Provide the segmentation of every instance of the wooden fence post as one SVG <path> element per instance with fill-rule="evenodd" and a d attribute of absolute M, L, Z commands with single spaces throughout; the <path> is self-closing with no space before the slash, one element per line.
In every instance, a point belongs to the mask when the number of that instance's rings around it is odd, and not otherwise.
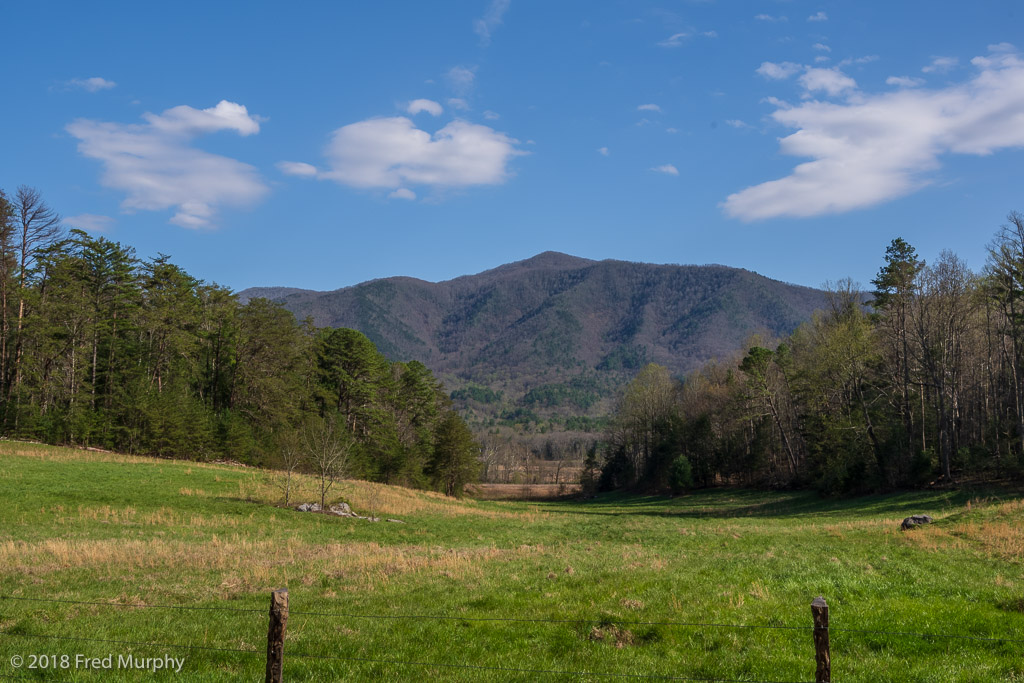
<path fill-rule="evenodd" d="M 288 591 L 286 587 L 271 592 L 271 598 L 267 646 L 266 683 L 281 683 L 283 674 L 283 657 L 285 633 L 288 616 Z"/>
<path fill-rule="evenodd" d="M 813 600 L 811 605 L 814 627 L 813 634 L 816 653 L 816 683 L 831 683 L 830 645 L 829 640 L 829 624 L 828 607 L 824 598 L 820 596 Z"/>

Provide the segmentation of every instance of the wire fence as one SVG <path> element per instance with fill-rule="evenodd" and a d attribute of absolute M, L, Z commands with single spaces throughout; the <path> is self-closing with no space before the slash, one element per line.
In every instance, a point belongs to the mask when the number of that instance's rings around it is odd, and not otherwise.
<path fill-rule="evenodd" d="M 828 607 L 820 597 L 814 604 L 823 607 L 823 622 L 819 622 L 819 612 L 815 612 L 815 625 L 743 624 L 663 620 L 653 621 L 611 619 L 607 617 L 593 618 L 539 618 L 429 614 L 375 614 L 297 610 L 288 609 L 286 589 L 284 595 L 284 605 L 275 610 L 273 598 L 269 615 L 268 650 L 168 642 L 159 642 L 38 633 L 0 628 L 0 638 L 87 643 L 243 655 L 268 659 L 268 681 L 276 680 L 270 674 L 273 645 L 273 626 L 275 618 L 282 624 L 279 646 L 283 654 L 284 627 L 288 616 L 395 621 L 399 620 L 592 625 L 650 626 L 707 629 L 730 629 L 809 632 L 815 635 L 816 681 L 831 681 L 829 633 L 973 641 L 1024 645 L 1024 638 L 974 634 L 937 633 L 828 627 Z M 766 680 L 747 678 L 710 678 L 651 673 L 629 673 L 498 666 L 387 658 L 315 654 L 288 650 L 287 657 L 310 661 L 315 660 L 513 674 L 648 680 L 673 680 L 706 683 L 809 683 L 805 681 Z M 142 609 L 237 613 L 268 615 L 267 609 L 197 605 L 154 604 L 0 595 L 0 601 L 27 603 L 87 606 L 117 609 Z M 0 670 L 0 680 L 24 680 L 32 677 Z M 824 651 L 818 642 L 823 635 Z"/>

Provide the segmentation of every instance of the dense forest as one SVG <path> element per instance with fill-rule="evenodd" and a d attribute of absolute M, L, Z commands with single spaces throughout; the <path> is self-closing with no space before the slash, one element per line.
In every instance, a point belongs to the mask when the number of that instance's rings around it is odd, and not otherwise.
<path fill-rule="evenodd" d="M 58 216 L 34 189 L 21 186 L 13 196 L 0 195 L 0 435 L 179 458 L 235 460 L 252 464 L 293 467 L 290 456 L 299 450 L 333 453 L 330 476 L 345 475 L 412 486 L 430 486 L 456 495 L 478 472 L 477 447 L 439 382 L 421 362 L 389 362 L 363 334 L 352 329 L 316 327 L 266 299 L 252 299 L 241 305 L 231 290 L 193 278 L 163 255 L 145 261 L 121 244 L 76 230 L 65 232 Z M 313 457 L 306 467 L 317 469 Z"/>
<path fill-rule="evenodd" d="M 990 478 L 1024 477 L 1024 216 L 1013 211 L 990 245 L 988 261 L 980 273 L 972 273 L 957 255 L 944 251 L 934 263 L 925 263 L 904 239 L 892 240 L 869 293 L 847 280 L 829 287 L 829 306 L 779 344 L 754 337 L 742 353 L 730 361 L 713 363 L 677 382 L 666 368 L 652 364 L 644 368 L 625 390 L 608 433 L 608 451 L 599 479 L 604 487 L 682 488 L 727 483 L 779 486 L 815 486 L 826 492 L 855 492 Z"/>

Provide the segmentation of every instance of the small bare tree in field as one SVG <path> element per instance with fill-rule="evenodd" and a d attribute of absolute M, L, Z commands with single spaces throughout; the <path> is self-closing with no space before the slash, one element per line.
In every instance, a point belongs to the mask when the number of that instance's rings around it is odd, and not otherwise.
<path fill-rule="evenodd" d="M 281 436 L 278 442 L 278 452 L 280 469 L 272 472 L 269 478 L 269 483 L 280 491 L 284 498 L 284 505 L 289 506 L 294 483 L 293 476 L 306 458 L 301 440 L 296 432 L 287 432 Z"/>
<path fill-rule="evenodd" d="M 301 444 L 307 461 L 319 481 L 321 511 L 325 509 L 326 495 L 338 479 L 344 478 L 349 472 L 353 447 L 352 437 L 336 420 L 328 418 L 310 422 L 301 432 Z"/>

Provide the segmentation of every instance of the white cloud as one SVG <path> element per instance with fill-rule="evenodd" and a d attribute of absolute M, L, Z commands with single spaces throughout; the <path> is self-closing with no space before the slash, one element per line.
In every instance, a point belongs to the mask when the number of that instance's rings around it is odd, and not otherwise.
<path fill-rule="evenodd" d="M 831 58 L 827 56 L 823 55 L 819 55 L 814 58 L 814 62 L 819 64 L 827 62 L 831 60 Z"/>
<path fill-rule="evenodd" d="M 934 57 L 931 63 L 920 70 L 925 73 L 934 73 L 935 72 L 942 73 L 946 72 L 958 65 L 959 61 L 957 57 Z"/>
<path fill-rule="evenodd" d="M 827 45 L 819 42 L 812 45 L 812 49 L 819 50 L 819 51 L 832 52 L 831 48 Z"/>
<path fill-rule="evenodd" d="M 667 128 L 666 127 L 666 132 L 670 134 L 674 134 L 678 133 L 678 129 L 671 127 Z"/>
<path fill-rule="evenodd" d="M 488 127 L 459 120 L 451 122 L 432 135 L 418 128 L 406 117 L 370 119 L 347 125 L 334 131 L 326 150 L 329 169 L 319 173 L 318 177 L 333 180 L 341 184 L 361 188 L 399 188 L 406 185 L 422 185 L 440 188 L 504 183 L 509 174 L 508 164 L 512 157 L 524 153 L 517 149 L 517 141 Z"/>
<path fill-rule="evenodd" d="M 466 111 L 470 109 L 468 102 L 462 98 L 449 98 L 447 101 L 449 106 L 453 109 Z"/>
<path fill-rule="evenodd" d="M 714 30 L 711 30 L 702 32 L 703 37 L 713 38 L 717 38 L 718 36 L 718 32 Z"/>
<path fill-rule="evenodd" d="M 866 56 L 851 58 L 847 58 L 840 61 L 838 65 L 842 67 L 855 64 L 858 65 L 874 62 L 879 60 L 879 55 L 868 55 Z"/>
<path fill-rule="evenodd" d="M 510 0 L 492 0 L 485 14 L 482 18 L 475 21 L 473 27 L 474 31 L 480 38 L 480 44 L 486 46 L 490 44 L 492 32 L 502 23 L 503 16 L 510 4 Z"/>
<path fill-rule="evenodd" d="M 67 87 L 82 89 L 91 92 L 97 92 L 102 90 L 113 89 L 117 83 L 100 77 L 93 77 L 84 79 L 75 78 L 67 82 Z"/>
<path fill-rule="evenodd" d="M 823 91 L 832 96 L 838 95 L 857 88 L 856 81 L 837 69 L 809 68 L 799 77 L 799 82 L 808 92 Z"/>
<path fill-rule="evenodd" d="M 259 133 L 259 119 L 250 115 L 244 105 L 223 100 L 214 107 L 198 110 L 186 105 L 182 105 L 169 109 L 158 115 L 147 112 L 142 117 L 156 130 L 170 135 L 191 137 L 196 135 L 224 130 L 233 130 L 244 136 Z"/>
<path fill-rule="evenodd" d="M 725 120 L 726 125 L 737 129 L 750 128 L 750 125 L 741 120 L 733 119 Z"/>
<path fill-rule="evenodd" d="M 597 149 L 598 153 L 602 155 L 603 156 L 609 156 L 609 151 L 608 147 L 601 147 Z"/>
<path fill-rule="evenodd" d="M 283 173 L 287 175 L 306 177 L 312 177 L 317 175 L 317 171 L 316 167 L 310 164 L 302 162 L 282 161 L 276 164 L 276 167 Z"/>
<path fill-rule="evenodd" d="M 823 22 L 828 20 L 827 14 L 823 11 L 818 11 L 817 13 L 808 17 L 806 21 L 813 22 Z"/>
<path fill-rule="evenodd" d="M 772 23 L 785 22 L 789 19 L 785 16 L 775 16 L 767 14 L 757 14 L 754 18 L 759 21 L 763 21 Z"/>
<path fill-rule="evenodd" d="M 919 78 L 890 76 L 886 80 L 886 84 L 906 88 L 917 87 L 923 84 L 924 80 Z"/>
<path fill-rule="evenodd" d="M 417 99 L 408 103 L 406 110 L 408 114 L 413 115 L 422 112 L 426 112 L 435 117 L 441 115 L 443 110 L 441 105 L 434 101 L 427 99 Z"/>
<path fill-rule="evenodd" d="M 722 205 L 727 214 L 747 221 L 788 215 L 802 217 L 849 211 L 870 206 L 909 194 L 928 184 L 927 172 L 939 169 L 942 154 L 986 155 L 1002 149 L 1024 147 L 1024 61 L 1015 53 L 999 52 L 972 61 L 978 72 L 968 81 L 937 90 L 906 89 L 878 94 L 863 94 L 843 104 L 813 101 L 772 113 L 774 120 L 797 131 L 780 141 L 780 150 L 785 154 L 812 159 L 796 166 L 791 175 L 754 186 L 729 196 Z"/>
<path fill-rule="evenodd" d="M 64 218 L 63 221 L 66 225 L 91 232 L 106 232 L 113 224 L 115 220 L 109 216 L 92 214 L 81 214 Z"/>
<path fill-rule="evenodd" d="M 638 106 L 637 109 L 639 111 L 650 111 L 657 112 L 661 113 L 661 108 L 656 104 L 649 103 L 651 104 L 643 104 Z"/>
<path fill-rule="evenodd" d="M 658 45 L 664 47 L 680 47 L 685 39 L 690 37 L 692 34 L 688 32 L 682 32 L 674 34 L 665 40 L 659 42 Z"/>
<path fill-rule="evenodd" d="M 202 134 L 225 130 L 233 130 L 243 136 L 259 132 L 259 122 L 241 105 L 222 100 L 217 106 L 202 111 L 186 106 L 173 107 L 158 115 L 149 113 L 142 115 L 147 124 L 125 124 L 79 119 L 66 126 L 66 130 L 79 141 L 78 150 L 87 157 L 100 160 L 104 167 L 100 184 L 127 193 L 121 205 L 125 211 L 178 209 L 170 222 L 189 228 L 210 227 L 218 206 L 249 206 L 265 195 L 267 188 L 254 167 L 231 158 L 209 153 L 190 146 L 192 139 Z"/>
<path fill-rule="evenodd" d="M 483 118 L 487 120 L 498 120 L 501 116 L 499 114 L 491 110 L 485 110 L 483 113 Z"/>
<path fill-rule="evenodd" d="M 802 67 L 798 64 L 790 62 L 775 63 L 766 61 L 761 64 L 756 71 L 759 75 L 771 80 L 780 80 L 788 78 L 800 71 Z"/>
<path fill-rule="evenodd" d="M 454 66 L 447 72 L 446 76 L 451 86 L 457 93 L 462 94 L 468 93 L 473 87 L 475 80 L 475 70 L 464 66 Z"/>
<path fill-rule="evenodd" d="M 679 176 L 679 171 L 674 165 L 670 164 L 665 164 L 659 166 L 653 167 L 649 170 L 656 172 L 675 176 Z"/>
<path fill-rule="evenodd" d="M 399 188 L 388 194 L 388 198 L 410 200 L 416 200 L 416 193 L 406 188 Z"/>

